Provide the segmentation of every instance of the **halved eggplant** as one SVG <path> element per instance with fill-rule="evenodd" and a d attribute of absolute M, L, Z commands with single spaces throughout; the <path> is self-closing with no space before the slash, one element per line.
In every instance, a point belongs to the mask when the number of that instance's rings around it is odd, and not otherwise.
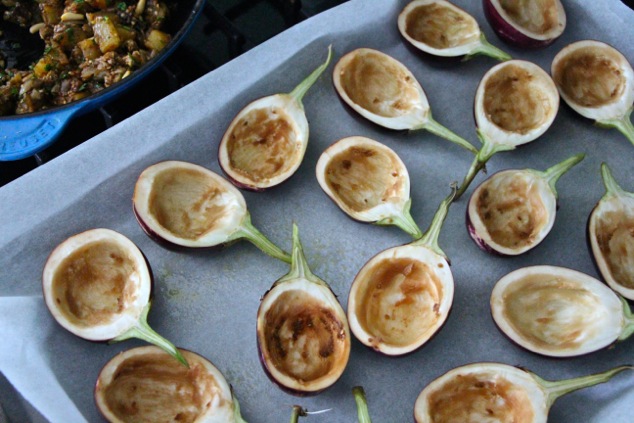
<path fill-rule="evenodd" d="M 43 294 L 46 305 L 57 322 L 63 327 L 75 335 L 87 340 L 117 342 L 132 338 L 137 338 L 158 346 L 163 349 L 183 364 L 187 365 L 186 361 L 173 344 L 150 328 L 146 320 L 151 306 L 150 298 L 153 282 L 150 266 L 143 254 L 133 242 L 123 235 L 109 229 L 98 228 L 86 231 L 72 236 L 61 243 L 53 250 L 45 264 L 43 272 Z"/>
<path fill-rule="evenodd" d="M 622 189 L 613 177 L 607 164 L 603 163 L 601 167 L 601 173 L 606 192 L 591 212 L 588 223 L 588 237 L 593 257 L 596 265 L 605 282 L 614 290 L 629 300 L 634 300 L 634 193 L 628 192 Z"/>
<path fill-rule="evenodd" d="M 581 272 L 556 266 L 530 266 L 513 271 L 501 278 L 496 284 L 492 292 L 490 302 L 493 319 L 502 332 L 520 346 L 538 354 L 554 357 L 571 357 L 593 352 L 625 339 L 634 334 L 634 317 L 627 302 L 598 280 Z"/>
<path fill-rule="evenodd" d="M 622 366 L 600 373 L 561 381 L 548 381 L 527 370 L 499 363 L 480 362 L 458 367 L 437 378 L 421 391 L 414 404 L 414 418 L 417 423 L 484 422 L 546 423 L 551 406 L 558 398 L 574 391 L 606 382 L 619 373 L 626 370 L 632 370 L 633 366 Z"/>
<path fill-rule="evenodd" d="M 482 145 L 460 187 L 457 194 L 457 199 L 464 193 L 478 172 L 484 168 L 488 160 L 497 152 L 513 150 L 519 146 L 531 142 L 543 135 L 553 122 L 557 114 L 559 106 L 559 94 L 553 81 L 547 73 L 534 63 L 521 60 L 512 60 L 498 64 L 490 69 L 481 79 L 476 92 L 474 107 L 474 113 L 478 136 Z"/>
<path fill-rule="evenodd" d="M 316 171 L 317 180 L 323 190 L 347 215 L 356 220 L 381 225 L 396 225 L 416 239 L 421 237 L 422 233 L 411 216 L 410 211 L 411 204 L 409 175 L 404 163 L 394 151 L 385 145 L 369 138 L 358 136 L 354 136 L 339 140 L 324 151 L 317 162 Z"/>
<path fill-rule="evenodd" d="M 562 49 L 554 58 L 551 67 L 552 76 L 563 99 L 571 108 L 582 116 L 595 121 L 598 126 L 618 129 L 622 133 L 634 144 L 634 126 L 630 119 L 633 108 L 634 98 L 634 71 L 625 56 L 613 47 L 600 41 L 588 40 L 583 40 L 571 44 Z"/>
<path fill-rule="evenodd" d="M 180 350 L 190 366 L 186 368 L 177 364 L 161 350 L 152 346 L 146 346 L 131 349 L 120 353 L 113 358 L 102 368 L 95 386 L 94 396 L 97 407 L 105 419 L 112 423 L 137 422 L 148 422 L 231 423 L 243 423 L 238 402 L 224 376 L 210 361 L 199 355 L 186 350 Z"/>
<path fill-rule="evenodd" d="M 302 102 L 305 94 L 329 65 L 331 58 L 331 50 L 329 46 L 327 60 L 316 69 L 289 94 L 279 94 L 267 96 L 251 102 L 237 114 L 230 124 L 220 143 L 218 153 L 219 164 L 232 183 L 241 188 L 258 191 L 278 185 L 292 176 L 300 166 L 307 147 L 309 136 L 309 127 Z"/>
<path fill-rule="evenodd" d="M 475 189 L 468 203 L 466 218 L 468 233 L 477 245 L 485 251 L 509 256 L 522 254 L 537 246 L 548 235 L 554 224 L 557 210 L 558 196 L 555 185 L 560 177 L 584 158 L 585 154 L 578 154 L 542 172 L 529 169 L 512 169 L 499 172 L 489 177 Z"/>
<path fill-rule="evenodd" d="M 283 390 L 294 395 L 314 395 L 333 385 L 340 377 L 346 368 L 350 354 L 351 344 L 349 328 L 345 313 L 328 284 L 313 274 L 308 266 L 299 237 L 297 226 L 293 224 L 293 248 L 291 268 L 288 274 L 276 281 L 268 292 L 262 298 L 257 314 L 257 343 L 261 363 L 266 375 Z"/>
<path fill-rule="evenodd" d="M 434 56 L 449 57 L 456 57 L 463 56 L 466 60 L 477 55 L 485 55 L 501 61 L 510 60 L 511 56 L 488 42 L 475 19 L 464 10 L 445 0 L 414 0 L 406 5 L 398 17 L 398 28 L 403 37 L 416 48 Z"/>
<path fill-rule="evenodd" d="M 448 260 L 438 245 L 438 236 L 455 193 L 455 188 L 450 195 L 444 199 L 435 215 L 427 232 L 419 239 L 409 244 L 388 249 L 381 252 L 368 261 L 359 272 L 352 283 L 348 300 L 348 319 L 352 332 L 361 343 L 385 355 L 396 356 L 407 354 L 421 347 L 443 326 L 449 314 L 453 301 L 454 283 Z"/>
<path fill-rule="evenodd" d="M 478 152 L 470 143 L 446 128 L 433 119 L 427 98 L 419 82 L 405 65 L 388 55 L 377 50 L 366 48 L 359 48 L 344 55 L 335 66 L 333 73 L 333 82 L 336 90 L 342 100 L 363 117 L 378 125 L 394 130 L 414 130 L 425 129 L 474 153 Z"/>
<path fill-rule="evenodd" d="M 501 39 L 510 44 L 523 48 L 543 48 L 553 43 L 564 32 L 566 25 L 566 13 L 560 0 L 483 0 L 483 5 L 485 16 L 492 28 Z"/>
<path fill-rule="evenodd" d="M 136 183 L 133 198 L 133 210 L 139 224 L 150 237 L 161 243 L 183 247 L 198 248 L 213 247 L 244 238 L 251 242 L 266 254 L 286 262 L 290 262 L 290 256 L 276 246 L 254 227 L 243 196 L 232 184 L 214 172 L 196 164 L 180 161 L 164 161 L 146 168 L 139 177 Z"/>

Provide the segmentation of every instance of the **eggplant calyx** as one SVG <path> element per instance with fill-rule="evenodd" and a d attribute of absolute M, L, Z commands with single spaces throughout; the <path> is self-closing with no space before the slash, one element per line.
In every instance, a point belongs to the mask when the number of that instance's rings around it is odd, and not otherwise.
<path fill-rule="evenodd" d="M 412 217 L 410 212 L 412 199 L 411 198 L 407 200 L 401 213 L 396 215 L 391 216 L 375 222 L 376 225 L 385 226 L 394 225 L 401 229 L 410 235 L 415 239 L 419 239 L 422 235 L 422 232 Z"/>
<path fill-rule="evenodd" d="M 356 404 L 357 408 L 358 418 L 358 423 L 371 423 L 371 419 L 369 413 L 367 402 L 364 390 L 362 386 L 355 386 L 352 390 Z"/>
<path fill-rule="evenodd" d="M 631 106 L 622 117 L 618 118 L 611 119 L 601 120 L 596 121 L 596 125 L 602 127 L 610 128 L 614 128 L 618 130 L 634 145 L 634 125 L 630 119 L 634 106 Z"/>
<path fill-rule="evenodd" d="M 556 189 L 556 184 L 559 178 L 574 166 L 584 159 L 586 154 L 580 153 L 565 160 L 551 167 L 545 171 L 540 173 L 540 174 L 548 183 L 551 190 L 557 199 L 558 195 Z"/>
<path fill-rule="evenodd" d="M 463 138 L 439 123 L 433 118 L 430 110 L 428 113 L 426 121 L 411 129 L 414 131 L 420 129 L 424 129 L 446 140 L 454 143 L 470 151 L 474 154 L 478 154 L 478 150 L 473 145 Z"/>
<path fill-rule="evenodd" d="M 480 42 L 478 46 L 473 49 L 470 53 L 464 56 L 463 61 L 469 60 L 477 55 L 484 55 L 493 58 L 502 62 L 512 60 L 512 56 L 495 46 L 488 42 L 483 32 L 480 35 Z"/>
<path fill-rule="evenodd" d="M 610 169 L 606 163 L 601 163 L 601 174 L 602 178 L 606 191 L 606 196 L 614 196 L 616 197 L 625 195 L 626 196 L 631 196 L 632 194 L 626 191 L 617 183 L 612 174 Z"/>
<path fill-rule="evenodd" d="M 232 386 L 230 386 L 232 398 L 233 406 L 234 422 L 237 423 L 247 423 L 243 418 L 241 414 L 239 402 L 236 396 Z"/>
<path fill-rule="evenodd" d="M 437 210 L 427 231 L 423 234 L 421 238 L 411 243 L 410 245 L 422 246 L 427 248 L 449 261 L 448 257 L 438 245 L 438 240 L 442 226 L 448 214 L 449 208 L 453 201 L 457 192 L 457 187 L 455 183 L 451 187 L 452 191 L 441 203 Z"/>
<path fill-rule="evenodd" d="M 303 279 L 329 288 L 328 284 L 313 274 L 308 265 L 299 236 L 299 231 L 297 226 L 294 222 L 293 227 L 293 246 L 291 259 L 290 263 L 291 267 L 290 271 L 276 282 L 274 286 L 284 282 L 299 279 Z"/>
<path fill-rule="evenodd" d="M 565 380 L 555 381 L 549 381 L 545 380 L 533 373 L 529 371 L 528 372 L 542 388 L 545 392 L 547 397 L 547 408 L 550 408 L 555 401 L 566 394 L 573 392 L 577 390 L 593 386 L 598 384 L 607 382 L 620 372 L 627 370 L 634 370 L 634 366 L 628 365 L 623 365 L 604 372 L 594 374 Z"/>
<path fill-rule="evenodd" d="M 485 169 L 487 161 L 498 152 L 505 151 L 509 151 L 515 149 L 515 146 L 507 144 L 495 143 L 493 142 L 479 130 L 477 130 L 477 134 L 482 144 L 481 148 L 477 153 L 469 169 L 455 195 L 454 201 L 458 200 L 468 188 L 475 177 L 481 170 Z"/>
<path fill-rule="evenodd" d="M 630 337 L 634 332 L 634 314 L 631 309 L 627 300 L 623 297 L 619 295 L 623 308 L 624 325 L 623 330 L 617 339 L 618 341 L 622 341 Z"/>
<path fill-rule="evenodd" d="M 332 55 L 332 45 L 328 45 L 328 53 L 326 61 L 318 67 L 305 79 L 288 94 L 295 99 L 298 104 L 302 105 L 302 100 L 307 91 L 308 91 L 326 69 L 330 63 Z"/>
<path fill-rule="evenodd" d="M 289 255 L 274 244 L 252 224 L 250 213 L 247 211 L 239 227 L 227 240 L 227 242 L 243 238 L 247 240 L 253 244 L 266 254 L 274 258 L 278 259 L 287 263 L 291 263 L 291 258 Z"/>
<path fill-rule="evenodd" d="M 151 301 L 149 301 L 142 311 L 138 321 L 135 326 L 132 327 L 120 335 L 109 341 L 111 344 L 133 338 L 137 338 L 161 348 L 189 369 L 189 364 L 177 348 L 168 340 L 160 335 L 150 327 L 147 321 L 148 314 L 151 307 Z"/>

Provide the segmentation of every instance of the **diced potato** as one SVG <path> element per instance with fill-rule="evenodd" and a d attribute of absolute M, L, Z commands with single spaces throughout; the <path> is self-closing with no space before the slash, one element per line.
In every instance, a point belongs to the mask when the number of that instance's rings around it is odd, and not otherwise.
<path fill-rule="evenodd" d="M 86 13 L 86 15 L 87 19 L 90 24 L 90 25 L 94 25 L 98 18 L 107 18 L 109 19 L 116 24 L 119 24 L 119 17 L 115 14 L 117 13 L 109 12 L 97 12 L 93 13 Z"/>
<path fill-rule="evenodd" d="M 68 58 L 59 48 L 52 48 L 35 64 L 33 68 L 33 72 L 36 77 L 41 78 L 45 77 L 50 71 L 55 70 L 69 63 Z"/>
<path fill-rule="evenodd" d="M 135 33 L 132 29 L 124 27 L 124 26 L 119 25 L 118 24 L 117 29 L 120 39 L 124 42 L 128 40 L 136 38 L 135 37 Z"/>
<path fill-rule="evenodd" d="M 105 53 L 116 50 L 121 44 L 121 39 L 118 33 L 115 23 L 107 16 L 97 16 L 93 25 L 94 38 L 98 45 L 101 52 Z"/>
<path fill-rule="evenodd" d="M 60 22 L 60 17 L 62 13 L 62 9 L 59 4 L 51 2 L 47 2 L 39 5 L 44 23 L 48 25 L 54 25 Z"/>
<path fill-rule="evenodd" d="M 102 10 L 107 8 L 113 3 L 108 0 L 85 0 L 86 3 L 92 7 L 98 9 Z"/>
<path fill-rule="evenodd" d="M 98 45 L 95 41 L 93 37 L 85 39 L 79 42 L 78 45 L 82 52 L 83 56 L 86 60 L 93 60 L 101 56 L 101 51 Z"/>
<path fill-rule="evenodd" d="M 147 48 L 155 51 L 159 51 L 163 49 L 169 42 L 171 38 L 169 34 L 155 29 L 153 29 L 148 34 L 144 44 Z"/>

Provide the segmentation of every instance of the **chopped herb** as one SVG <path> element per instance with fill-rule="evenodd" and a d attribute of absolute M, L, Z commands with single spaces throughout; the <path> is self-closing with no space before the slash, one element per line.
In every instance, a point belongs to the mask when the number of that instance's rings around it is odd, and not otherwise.
<path fill-rule="evenodd" d="M 21 46 L 22 45 L 18 42 L 15 41 L 11 43 L 11 48 L 14 49 L 19 49 Z"/>
<path fill-rule="evenodd" d="M 19 89 L 16 87 L 11 87 L 11 90 L 10 91 L 12 96 L 17 96 L 19 93 Z"/>
<path fill-rule="evenodd" d="M 127 8 L 127 4 L 125 2 L 121 2 L 117 4 L 117 8 L 121 11 L 125 11 Z"/>
<path fill-rule="evenodd" d="M 47 72 L 52 70 L 53 68 L 53 66 L 49 63 L 47 63 L 44 68 L 45 71 Z"/>
<path fill-rule="evenodd" d="M 64 71 L 60 74 L 60 78 L 63 79 L 67 79 L 69 75 L 68 72 Z"/>
<path fill-rule="evenodd" d="M 44 50 L 44 54 L 46 54 L 50 53 L 50 52 L 52 48 L 51 44 L 50 46 L 49 44 Z"/>
<path fill-rule="evenodd" d="M 78 89 L 78 92 L 81 92 L 86 90 L 88 86 L 88 84 L 87 83 L 83 83 Z"/>
<path fill-rule="evenodd" d="M 83 4 L 85 0 L 73 0 L 74 3 L 79 4 Z"/>

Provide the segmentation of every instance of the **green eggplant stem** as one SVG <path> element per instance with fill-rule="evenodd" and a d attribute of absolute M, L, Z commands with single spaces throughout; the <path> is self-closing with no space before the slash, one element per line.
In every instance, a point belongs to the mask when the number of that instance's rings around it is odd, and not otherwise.
<path fill-rule="evenodd" d="M 289 255 L 274 244 L 256 228 L 252 224 L 250 215 L 248 211 L 243 220 L 239 229 L 232 235 L 228 241 L 244 238 L 249 241 L 265 253 L 274 258 L 278 259 L 287 263 L 291 263 L 291 258 Z"/>
<path fill-rule="evenodd" d="M 605 187 L 607 195 L 613 195 L 618 196 L 626 193 L 615 180 L 611 172 L 611 171 L 606 163 L 601 163 L 601 172 L 603 183 Z"/>
<path fill-rule="evenodd" d="M 480 33 L 480 45 L 471 52 L 462 59 L 465 61 L 470 59 L 477 55 L 483 55 L 488 56 L 502 62 L 507 61 L 513 59 L 509 54 L 489 43 L 484 34 L 485 33 Z"/>
<path fill-rule="evenodd" d="M 293 222 L 293 245 L 290 271 L 276 282 L 275 285 L 291 280 L 300 279 L 304 279 L 317 284 L 328 287 L 328 284 L 313 274 L 308 265 L 299 236 L 299 231 L 297 225 Z"/>
<path fill-rule="evenodd" d="M 634 143 L 634 126 L 631 121 L 631 115 L 634 107 L 630 107 L 626 113 L 620 118 L 611 119 L 598 121 L 596 122 L 598 126 L 610 128 L 615 128 L 621 132 L 633 145 Z"/>
<path fill-rule="evenodd" d="M 627 300 L 619 295 L 619 297 L 622 303 L 623 308 L 623 312 L 625 323 L 623 330 L 619 336 L 617 341 L 622 341 L 630 337 L 634 332 L 634 315 L 631 309 Z"/>
<path fill-rule="evenodd" d="M 301 104 L 303 98 L 307 91 L 311 88 L 321 75 L 327 68 L 331 60 L 332 54 L 332 48 L 331 44 L 328 48 L 328 53 L 326 61 L 317 68 L 305 79 L 296 87 L 293 90 L 289 95 L 294 98 L 297 102 Z"/>
<path fill-rule="evenodd" d="M 411 245 L 424 246 L 447 259 L 446 255 L 438 245 L 438 240 L 442 226 L 448 214 L 449 208 L 455 197 L 457 189 L 454 183 L 451 193 L 441 202 L 433 218 L 429 228 L 421 238 L 411 243 Z"/>
<path fill-rule="evenodd" d="M 473 145 L 463 138 L 459 136 L 433 119 L 430 111 L 429 113 L 428 120 L 418 128 L 413 128 L 414 130 L 419 129 L 424 129 L 440 137 L 456 144 L 470 151 L 474 154 L 478 154 L 478 151 Z"/>
<path fill-rule="evenodd" d="M 530 374 L 545 391 L 547 395 L 547 408 L 550 408 L 556 400 L 566 394 L 588 387 L 607 382 L 620 372 L 627 370 L 634 370 L 634 366 L 627 365 L 614 368 L 604 372 L 576 378 L 558 381 L 547 381 L 538 376 L 533 373 Z"/>
<path fill-rule="evenodd" d="M 417 239 L 422 236 L 422 232 L 416 223 L 411 215 L 410 211 L 411 207 L 411 197 L 406 203 L 404 208 L 400 214 L 388 217 L 379 221 L 375 222 L 376 225 L 385 226 L 392 225 L 397 227 L 401 229 L 405 232 L 409 234 L 413 239 Z"/>
<path fill-rule="evenodd" d="M 151 328 L 150 327 L 147 321 L 148 314 L 151 307 L 151 301 L 146 304 L 143 310 L 136 325 L 132 327 L 122 334 L 114 338 L 110 341 L 111 343 L 118 342 L 133 338 L 137 338 L 159 347 L 172 356 L 185 366 L 189 368 L 189 364 L 176 347 L 171 342 L 160 335 Z"/>
<path fill-rule="evenodd" d="M 577 164 L 585 158 L 585 154 L 580 153 L 565 160 L 551 167 L 541 174 L 547 181 L 552 191 L 557 198 L 556 184 L 560 177 Z"/>
<path fill-rule="evenodd" d="M 471 184 L 477 174 L 482 170 L 486 168 L 486 164 L 491 157 L 497 153 L 503 151 L 507 151 L 515 149 L 515 146 L 500 144 L 493 144 L 482 132 L 478 130 L 477 134 L 482 144 L 481 148 L 477 153 L 469 169 L 457 191 L 453 201 L 457 201 L 466 191 Z"/>
<path fill-rule="evenodd" d="M 233 386 L 230 386 L 232 398 L 233 406 L 234 422 L 237 423 L 247 423 L 243 418 L 241 414 L 241 412 L 239 402 L 233 390 Z"/>
<path fill-rule="evenodd" d="M 299 417 L 303 417 L 307 416 L 306 409 L 305 409 L 298 405 L 294 405 L 292 411 L 291 417 L 290 419 L 290 423 L 297 423 L 299 419 Z"/>
<path fill-rule="evenodd" d="M 359 386 L 355 386 L 352 390 L 356 404 L 357 408 L 358 416 L 358 423 L 371 423 L 371 419 L 369 413 L 367 402 L 365 394 L 363 387 Z"/>

